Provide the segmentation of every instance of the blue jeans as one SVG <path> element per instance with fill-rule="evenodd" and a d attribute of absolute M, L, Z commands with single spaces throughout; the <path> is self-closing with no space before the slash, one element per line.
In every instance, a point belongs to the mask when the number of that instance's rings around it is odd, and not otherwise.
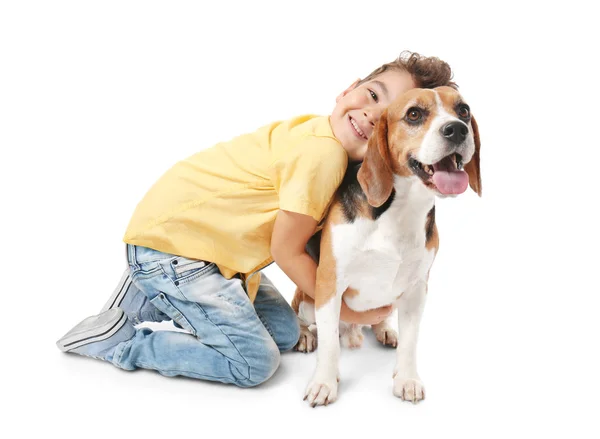
<path fill-rule="evenodd" d="M 138 368 L 153 369 L 166 376 L 182 375 L 189 377 L 235 384 L 242 387 L 256 386 L 270 378 L 280 363 L 280 352 L 293 349 L 299 337 L 299 327 L 296 316 L 287 302 L 264 274 L 254 304 L 250 302 L 241 280 L 236 277 L 229 280 L 223 277 L 215 264 L 172 255 L 143 247 L 127 245 L 128 260 L 134 284 L 147 296 L 152 304 L 190 333 L 174 331 L 153 331 L 148 328 L 139 328 L 132 339 L 117 346 L 112 361 L 115 365 L 127 370 Z"/>

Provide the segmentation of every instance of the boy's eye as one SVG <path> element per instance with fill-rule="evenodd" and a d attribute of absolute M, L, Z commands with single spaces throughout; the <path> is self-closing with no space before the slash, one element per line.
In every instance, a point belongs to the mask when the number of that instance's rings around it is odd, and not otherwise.
<path fill-rule="evenodd" d="M 370 89 L 368 90 L 371 96 L 375 102 L 378 102 L 378 98 L 377 94 L 372 90 Z"/>

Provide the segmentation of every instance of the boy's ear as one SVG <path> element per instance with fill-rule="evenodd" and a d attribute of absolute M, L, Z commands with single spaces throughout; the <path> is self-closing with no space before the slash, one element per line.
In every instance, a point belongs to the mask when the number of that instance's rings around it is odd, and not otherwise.
<path fill-rule="evenodd" d="M 388 143 L 387 110 L 381 116 L 375 127 L 374 131 L 369 138 L 366 154 L 357 176 L 359 184 L 366 195 L 368 203 L 374 207 L 379 207 L 386 202 L 392 193 L 394 180 L 394 175 L 390 165 L 390 157 Z"/>
<path fill-rule="evenodd" d="M 475 151 L 471 160 L 466 164 L 464 168 L 467 173 L 469 177 L 469 184 L 472 189 L 480 196 L 482 195 L 482 187 L 480 171 L 480 140 L 478 128 L 476 121 L 473 116 L 471 119 L 471 124 L 473 131 L 475 147 Z"/>
<path fill-rule="evenodd" d="M 355 88 L 361 80 L 359 77 L 355 82 L 351 85 L 339 95 L 338 95 L 336 99 L 336 103 L 349 92 Z"/>

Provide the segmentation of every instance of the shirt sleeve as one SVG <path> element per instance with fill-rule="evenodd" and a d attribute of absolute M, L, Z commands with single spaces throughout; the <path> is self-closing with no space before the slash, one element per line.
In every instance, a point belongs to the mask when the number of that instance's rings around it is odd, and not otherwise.
<path fill-rule="evenodd" d="M 335 192 L 341 183 L 347 167 L 348 159 L 345 150 L 335 141 L 325 138 L 316 138 L 307 136 L 288 149 L 284 155 L 270 166 L 270 175 L 275 189 L 279 195 L 279 209 L 312 216 L 317 222 L 321 220 Z"/>

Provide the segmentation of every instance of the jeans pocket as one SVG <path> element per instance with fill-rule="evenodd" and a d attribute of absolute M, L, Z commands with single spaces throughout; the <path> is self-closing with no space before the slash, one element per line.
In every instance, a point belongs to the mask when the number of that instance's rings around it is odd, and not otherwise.
<path fill-rule="evenodd" d="M 184 329 L 196 336 L 196 330 L 190 323 L 185 316 L 181 313 L 177 307 L 175 307 L 167 297 L 167 295 L 161 292 L 157 296 L 149 301 L 158 309 L 170 317 L 176 322 Z"/>
<path fill-rule="evenodd" d="M 184 258 L 186 257 L 175 257 L 170 263 L 175 278 L 178 282 L 178 284 L 183 284 L 191 281 L 201 276 L 212 268 L 215 264 L 206 261 Z"/>

